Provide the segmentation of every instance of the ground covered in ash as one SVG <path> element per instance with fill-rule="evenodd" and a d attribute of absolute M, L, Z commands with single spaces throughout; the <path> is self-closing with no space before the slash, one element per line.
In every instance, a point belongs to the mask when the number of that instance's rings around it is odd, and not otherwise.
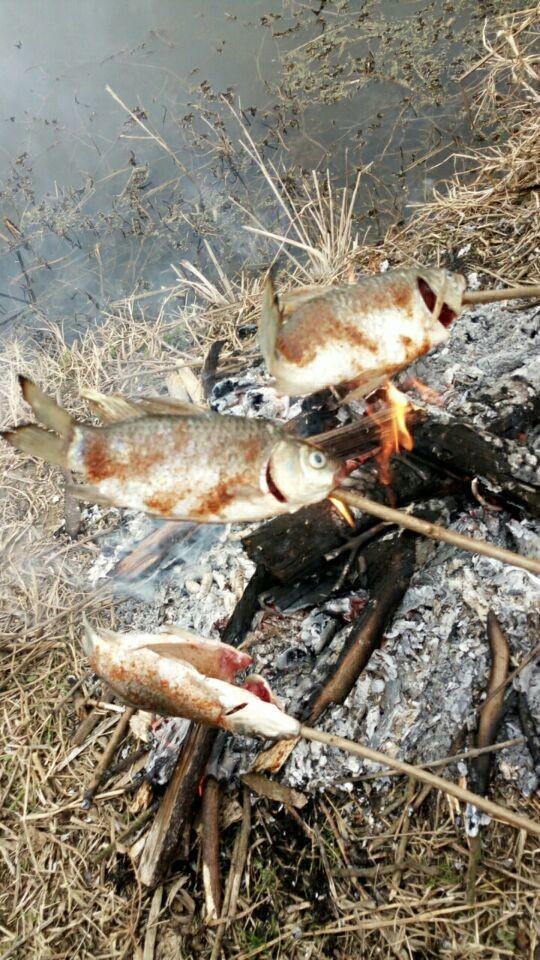
<path fill-rule="evenodd" d="M 493 610 L 507 633 L 511 651 L 511 670 L 520 664 L 538 641 L 540 621 L 540 584 L 532 574 L 445 545 L 417 539 L 415 574 L 380 649 L 374 653 L 344 705 L 329 708 L 317 726 L 418 764 L 447 755 L 462 729 L 474 730 L 487 683 L 490 659 L 486 630 L 487 612 Z M 441 396 L 446 411 L 488 429 L 507 415 L 510 432 L 512 411 L 529 403 L 540 387 L 539 307 L 524 310 L 497 305 L 470 310 L 455 324 L 448 345 L 418 362 L 412 372 Z M 165 622 L 175 622 L 217 638 L 255 568 L 240 545 L 247 528 L 203 528 L 194 550 L 187 557 L 180 546 L 148 581 L 121 585 L 128 598 L 119 611 L 123 627 L 152 630 Z M 307 689 L 337 654 L 368 596 L 360 587 L 352 593 L 340 591 L 318 607 L 281 612 L 265 597 L 244 644 L 254 658 L 254 668 L 266 677 L 288 711 L 296 712 Z M 513 516 L 481 500 L 472 507 L 458 509 L 441 501 L 438 520 L 456 531 L 531 555 L 540 555 L 540 526 L 529 518 Z M 308 790 L 331 787 L 351 790 L 354 779 L 374 770 L 373 766 L 322 745 L 300 741 L 282 772 L 285 783 Z M 278 398 L 261 369 L 255 367 L 240 378 L 217 382 L 211 403 L 218 411 L 286 420 L 300 412 L 301 402 Z M 529 796 L 537 787 L 539 773 L 525 744 L 502 750 L 495 758 L 496 773 Z M 153 525 L 148 518 L 125 516 L 120 533 L 106 544 L 92 576 L 98 581 Z M 222 760 L 223 768 L 237 773 L 248 769 L 260 748 L 254 741 L 229 739 Z M 540 725 L 540 680 L 535 662 L 515 677 L 514 687 L 525 693 L 532 717 Z M 538 423 L 531 424 L 526 443 L 532 453 L 524 468 L 530 482 L 539 483 L 540 434 Z M 514 699 L 511 694 L 498 740 L 522 735 Z M 159 733 L 152 763 L 171 739 L 176 721 L 170 721 Z M 370 782 L 384 786 L 384 778 Z"/>

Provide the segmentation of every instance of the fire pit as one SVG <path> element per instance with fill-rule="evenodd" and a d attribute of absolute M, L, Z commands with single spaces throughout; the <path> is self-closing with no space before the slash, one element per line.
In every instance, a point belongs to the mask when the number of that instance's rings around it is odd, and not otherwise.
<path fill-rule="evenodd" d="M 262 672 L 289 712 L 326 730 L 421 765 L 454 752 L 475 731 L 489 672 L 490 652 L 486 635 L 486 615 L 493 610 L 508 637 L 512 664 L 526 661 L 538 638 L 538 582 L 532 574 L 419 537 L 357 514 L 354 531 L 332 503 L 326 502 L 254 527 L 188 529 L 179 537 L 177 524 L 155 530 L 151 521 L 128 516 L 106 562 L 96 564 L 95 577 L 125 570 L 117 559 L 152 529 L 156 547 L 141 576 L 120 581 L 135 596 L 122 605 L 122 627 L 150 630 L 173 621 L 249 650 L 257 672 Z M 537 412 L 540 364 L 532 349 L 538 334 L 538 308 L 518 309 L 494 305 L 467 312 L 455 327 L 449 345 L 401 376 L 399 398 L 409 395 L 407 451 L 390 458 L 386 415 L 369 404 L 339 405 L 328 392 L 303 401 L 279 398 L 259 365 L 214 383 L 209 405 L 217 411 L 278 419 L 342 457 L 356 457 L 355 482 L 373 499 L 402 506 L 414 503 L 414 513 L 459 531 L 533 556 L 540 542 L 535 521 L 540 512 L 539 459 Z M 227 782 L 252 769 L 280 771 L 284 784 L 306 790 L 350 790 L 361 780 L 367 795 L 387 782 L 383 776 L 371 781 L 373 766 L 323 745 L 301 741 L 293 748 L 279 744 L 266 751 L 254 740 L 220 737 L 210 764 L 214 778 Z M 534 741 L 540 720 L 540 688 L 532 659 L 508 687 L 498 740 L 522 740 L 496 754 L 496 769 L 528 796 L 539 784 Z M 173 772 L 177 753 L 191 740 L 184 721 L 169 721 L 156 727 L 148 770 L 162 784 Z M 202 777 L 214 736 L 205 731 L 197 771 Z M 523 724 L 523 710 L 531 722 Z"/>

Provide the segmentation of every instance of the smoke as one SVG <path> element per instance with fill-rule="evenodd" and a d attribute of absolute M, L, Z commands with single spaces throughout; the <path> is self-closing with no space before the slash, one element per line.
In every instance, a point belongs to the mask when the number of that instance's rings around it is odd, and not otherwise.
<path fill-rule="evenodd" d="M 227 528 L 223 525 L 199 525 L 180 521 L 170 522 L 158 521 L 141 514 L 128 514 L 122 525 L 104 537 L 100 546 L 100 553 L 89 573 L 89 579 L 94 587 L 108 582 L 116 595 L 135 599 L 148 603 L 153 603 L 173 577 L 176 588 L 188 582 L 202 576 L 206 569 L 204 560 L 213 545 L 224 536 Z"/>

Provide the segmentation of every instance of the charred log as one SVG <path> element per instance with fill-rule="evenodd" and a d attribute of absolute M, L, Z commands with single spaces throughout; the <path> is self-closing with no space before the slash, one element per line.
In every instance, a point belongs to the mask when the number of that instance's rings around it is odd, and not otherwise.
<path fill-rule="evenodd" d="M 380 646 L 387 626 L 391 621 L 408 587 L 415 565 L 415 537 L 408 533 L 402 534 L 396 533 L 393 537 L 373 545 L 366 550 L 365 557 L 367 568 L 367 583 L 370 594 L 368 604 L 354 625 L 337 659 L 330 669 L 330 674 L 325 681 L 314 688 L 313 693 L 304 708 L 303 717 L 308 723 L 315 723 L 330 703 L 343 703 L 375 650 Z"/>
<path fill-rule="evenodd" d="M 201 825 L 202 829 L 202 848 L 203 882 L 206 906 L 206 917 L 208 921 L 217 919 L 220 915 L 222 902 L 222 895 L 219 856 L 220 841 L 219 820 L 220 810 L 221 788 L 217 779 L 210 775 L 206 778 L 202 803 Z"/>
<path fill-rule="evenodd" d="M 427 416 L 417 426 L 414 432 L 415 456 L 420 457 L 445 469 L 449 469 L 467 479 L 481 477 L 494 493 L 501 495 L 505 502 L 538 517 L 540 516 L 540 487 L 538 480 L 540 469 L 540 459 L 530 446 L 502 438 L 488 431 L 464 422 L 437 408 L 430 408 Z"/>
<path fill-rule="evenodd" d="M 197 724 L 193 724 L 182 747 L 176 767 L 146 841 L 140 864 L 140 879 L 146 886 L 153 887 L 165 876 L 170 864 L 177 854 L 182 842 L 185 829 L 190 822 L 199 784 L 204 772 L 217 731 Z"/>
<path fill-rule="evenodd" d="M 330 555 L 350 539 L 351 529 L 336 508 L 327 500 L 289 515 L 278 517 L 261 526 L 253 533 L 243 539 L 243 546 L 250 558 L 270 572 L 277 580 L 286 583 L 305 577 L 315 571 L 320 571 L 322 557 Z M 380 483 L 375 470 L 371 471 L 364 470 L 359 483 L 365 495 L 374 500 L 390 505 L 392 499 L 397 506 L 404 506 L 414 502 L 421 502 L 440 496 L 446 496 L 462 486 L 462 482 L 441 468 L 423 464 L 417 465 L 411 456 L 403 456 L 395 460 L 392 490 Z M 355 537 L 368 531 L 378 523 L 373 517 L 361 516 L 354 532 Z"/>
<path fill-rule="evenodd" d="M 259 596 L 270 584 L 272 579 L 263 566 L 258 566 L 248 583 L 229 620 L 221 634 L 221 638 L 224 643 L 235 645 L 241 643 L 250 628 L 253 618 L 259 607 Z"/>
<path fill-rule="evenodd" d="M 222 339 L 213 342 L 208 351 L 204 360 L 201 376 L 204 399 L 208 400 L 219 377 L 217 369 L 221 352 L 226 341 Z"/>

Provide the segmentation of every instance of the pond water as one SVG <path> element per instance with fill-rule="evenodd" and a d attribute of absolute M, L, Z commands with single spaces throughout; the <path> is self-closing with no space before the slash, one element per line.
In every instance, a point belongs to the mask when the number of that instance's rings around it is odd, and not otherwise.
<path fill-rule="evenodd" d="M 445 173 L 455 145 L 471 143 L 475 135 L 466 89 L 455 82 L 479 51 L 481 23 L 493 5 L 465 0 L 386 0 L 365 2 L 269 0 L 189 0 L 2 0 L 0 7 L 2 122 L 0 161 L 0 322 L 4 334 L 33 328 L 48 320 L 59 320 L 74 335 L 113 301 L 143 290 L 147 309 L 158 308 L 161 290 L 175 283 L 171 265 L 187 257 L 206 267 L 205 238 L 226 268 L 260 269 L 269 257 L 260 240 L 241 229 L 246 219 L 238 204 L 252 211 L 269 228 L 280 220 L 267 183 L 240 143 L 246 137 L 237 116 L 265 157 L 293 182 L 304 171 L 329 169 L 336 184 L 353 180 L 357 170 L 372 165 L 357 199 L 360 231 L 374 240 L 389 218 L 406 216 L 411 203 L 430 193 L 434 177 Z"/>

